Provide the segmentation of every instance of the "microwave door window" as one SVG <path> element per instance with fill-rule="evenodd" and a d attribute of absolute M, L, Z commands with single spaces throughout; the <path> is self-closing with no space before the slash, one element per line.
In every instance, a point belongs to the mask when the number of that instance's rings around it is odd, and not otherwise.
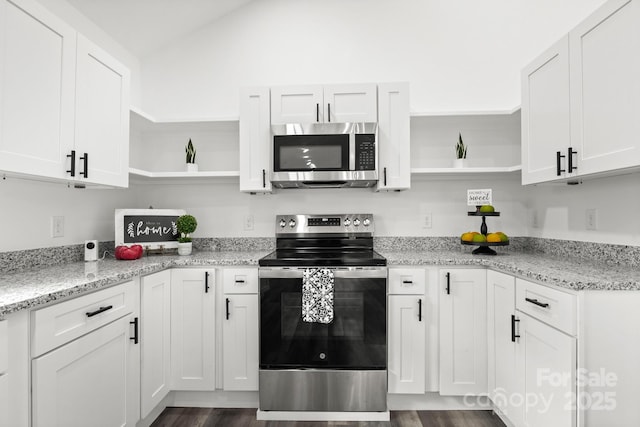
<path fill-rule="evenodd" d="M 349 152 L 348 135 L 308 135 L 303 137 L 299 136 L 275 137 L 275 163 L 275 171 L 334 171 L 349 170 Z"/>

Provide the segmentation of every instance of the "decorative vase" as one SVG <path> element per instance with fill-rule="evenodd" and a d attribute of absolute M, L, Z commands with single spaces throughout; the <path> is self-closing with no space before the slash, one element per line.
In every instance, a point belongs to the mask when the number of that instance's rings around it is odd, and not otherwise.
<path fill-rule="evenodd" d="M 467 162 L 466 159 L 460 159 L 460 158 L 454 160 L 454 167 L 457 168 L 463 168 L 467 166 Z"/>
<path fill-rule="evenodd" d="M 186 168 L 187 172 L 198 172 L 198 165 L 195 163 L 186 163 Z"/>
<path fill-rule="evenodd" d="M 183 256 L 190 255 L 192 252 L 192 242 L 188 242 L 186 243 L 178 243 L 178 254 Z"/>

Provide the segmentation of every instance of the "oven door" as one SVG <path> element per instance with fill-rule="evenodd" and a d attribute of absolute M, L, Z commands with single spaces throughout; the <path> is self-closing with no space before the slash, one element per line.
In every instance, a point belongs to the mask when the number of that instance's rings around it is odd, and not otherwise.
<path fill-rule="evenodd" d="M 387 344 L 386 303 L 387 267 L 347 267 L 331 268 L 334 273 L 334 318 L 329 324 L 302 321 L 302 281 L 304 268 L 261 267 L 259 271 L 260 279 L 260 369 L 326 368 L 332 369 L 385 370 L 387 365 Z"/>

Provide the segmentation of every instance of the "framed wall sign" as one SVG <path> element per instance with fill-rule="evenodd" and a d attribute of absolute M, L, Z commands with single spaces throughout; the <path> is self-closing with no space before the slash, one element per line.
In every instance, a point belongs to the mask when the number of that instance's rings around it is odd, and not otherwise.
<path fill-rule="evenodd" d="M 185 214 L 186 210 L 172 209 L 117 209 L 115 212 L 115 245 L 128 245 L 139 244 L 148 249 L 169 248 L 177 248 L 179 234 L 177 230 L 176 222 L 178 217 Z"/>

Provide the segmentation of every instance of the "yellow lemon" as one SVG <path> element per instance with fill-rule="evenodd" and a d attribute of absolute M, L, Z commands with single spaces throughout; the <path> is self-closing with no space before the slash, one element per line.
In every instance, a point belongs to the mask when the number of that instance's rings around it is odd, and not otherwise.
<path fill-rule="evenodd" d="M 494 243 L 501 242 L 501 236 L 496 233 L 491 233 L 487 235 L 487 242 Z"/>
<path fill-rule="evenodd" d="M 468 242 L 472 241 L 473 237 L 473 233 L 471 232 L 466 232 L 461 235 L 461 239 L 462 241 L 466 241 Z"/>

